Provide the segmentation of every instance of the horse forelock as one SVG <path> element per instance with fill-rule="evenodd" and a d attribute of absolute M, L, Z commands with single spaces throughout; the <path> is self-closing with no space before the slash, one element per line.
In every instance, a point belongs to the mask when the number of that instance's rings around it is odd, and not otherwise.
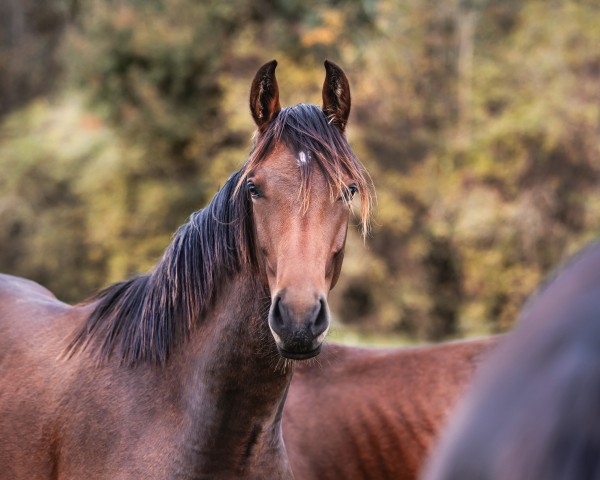
<path fill-rule="evenodd" d="M 178 229 L 160 261 L 150 273 L 109 286 L 83 303 L 95 305 L 93 310 L 66 350 L 68 356 L 87 348 L 93 348 L 100 362 L 107 360 L 111 355 L 118 355 L 122 363 L 132 365 L 141 362 L 164 364 L 176 346 L 185 340 L 215 297 L 219 282 L 244 269 L 252 269 L 257 265 L 248 199 L 236 187 L 240 173 L 231 176 L 207 207 L 192 214 L 188 222 Z"/>
<path fill-rule="evenodd" d="M 256 135 L 254 145 L 248 160 L 242 169 L 238 185 L 238 190 L 245 177 L 251 172 L 274 150 L 277 144 L 283 144 L 296 155 L 296 165 L 300 170 L 300 178 L 299 197 L 304 211 L 308 210 L 310 198 L 310 179 L 315 168 L 319 168 L 327 180 L 332 198 L 343 196 L 347 188 L 346 182 L 348 177 L 356 183 L 361 201 L 361 223 L 363 235 L 368 234 L 372 207 L 374 200 L 374 190 L 370 176 L 352 151 L 343 133 L 328 121 L 326 114 L 316 105 L 298 104 L 294 106 L 282 109 L 266 131 Z"/>

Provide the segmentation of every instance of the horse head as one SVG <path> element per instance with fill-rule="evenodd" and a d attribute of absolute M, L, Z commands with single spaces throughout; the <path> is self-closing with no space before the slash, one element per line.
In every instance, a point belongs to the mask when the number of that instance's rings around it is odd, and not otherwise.
<path fill-rule="evenodd" d="M 269 289 L 271 300 L 268 322 L 280 354 L 286 358 L 303 359 L 317 355 L 330 325 L 330 314 L 327 300 L 328 294 L 336 283 L 341 270 L 352 199 L 357 194 L 361 199 L 364 228 L 367 221 L 371 191 L 369 177 L 350 149 L 345 136 L 345 129 L 350 111 L 350 88 L 344 72 L 332 62 L 325 61 L 326 76 L 323 88 L 323 107 L 301 104 L 282 109 L 279 102 L 279 91 L 275 75 L 276 61 L 271 61 L 259 69 L 252 84 L 250 95 L 250 108 L 257 128 L 254 147 L 241 177 L 240 188 L 245 188 L 250 202 L 255 234 L 256 252 L 262 279 Z"/>

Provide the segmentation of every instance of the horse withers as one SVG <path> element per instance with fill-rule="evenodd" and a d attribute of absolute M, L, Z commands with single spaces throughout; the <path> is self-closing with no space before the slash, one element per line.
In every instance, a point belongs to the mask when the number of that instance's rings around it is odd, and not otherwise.
<path fill-rule="evenodd" d="M 251 86 L 250 109 L 258 128 L 250 157 L 240 170 L 232 175 L 206 208 L 191 215 L 189 221 L 178 230 L 159 263 L 149 273 L 110 286 L 92 298 L 74 307 L 58 301 L 51 292 L 31 281 L 4 275 L 0 279 L 0 478 L 9 480 L 64 479 L 100 479 L 293 478 L 283 444 L 280 424 L 283 405 L 292 374 L 291 359 L 306 359 L 318 354 L 329 325 L 327 297 L 340 272 L 352 198 L 356 194 L 361 197 L 363 226 L 368 220 L 371 184 L 367 174 L 352 152 L 343 133 L 350 113 L 350 93 L 346 76 L 338 66 L 327 61 L 322 108 L 303 104 L 281 109 L 275 72 L 275 60 L 259 69 Z"/>
<path fill-rule="evenodd" d="M 517 325 L 502 344 L 484 363 L 476 376 L 471 389 L 441 437 L 440 445 L 432 451 L 428 467 L 422 478 L 429 480 L 527 480 L 532 479 L 555 480 L 588 480 L 600 478 L 600 416 L 598 412 L 600 401 L 600 244 L 595 244 L 576 256 L 525 305 Z"/>
<path fill-rule="evenodd" d="M 316 359 L 296 366 L 283 414 L 283 434 L 288 455 L 296 480 L 335 480 L 339 479 L 374 480 L 415 480 L 432 445 L 470 381 L 475 370 L 491 348 L 497 343 L 498 337 L 447 342 L 435 345 L 389 349 L 362 348 L 331 344 L 324 345 L 321 355 Z"/>

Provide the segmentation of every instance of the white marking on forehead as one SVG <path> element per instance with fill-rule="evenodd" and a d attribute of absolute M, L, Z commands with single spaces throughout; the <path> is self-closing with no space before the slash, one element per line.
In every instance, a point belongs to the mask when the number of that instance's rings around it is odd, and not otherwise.
<path fill-rule="evenodd" d="M 310 152 L 307 153 L 303 151 L 300 151 L 296 160 L 298 166 L 303 166 L 307 164 L 311 159 L 311 157 Z"/>

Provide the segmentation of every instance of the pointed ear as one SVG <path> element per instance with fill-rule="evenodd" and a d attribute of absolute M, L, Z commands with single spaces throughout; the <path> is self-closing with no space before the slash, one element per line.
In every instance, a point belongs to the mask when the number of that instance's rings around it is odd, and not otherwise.
<path fill-rule="evenodd" d="M 330 122 L 337 126 L 342 133 L 344 132 L 350 112 L 351 100 L 349 83 L 346 76 L 341 68 L 334 63 L 327 60 L 325 62 L 326 76 L 322 91 L 323 103 L 323 110 Z"/>
<path fill-rule="evenodd" d="M 252 83 L 250 94 L 250 109 L 255 122 L 261 132 L 264 132 L 268 125 L 275 117 L 281 109 L 279 101 L 279 94 L 277 81 L 275 75 L 275 71 L 277 64 L 277 60 L 272 60 L 261 67 L 257 72 Z"/>

